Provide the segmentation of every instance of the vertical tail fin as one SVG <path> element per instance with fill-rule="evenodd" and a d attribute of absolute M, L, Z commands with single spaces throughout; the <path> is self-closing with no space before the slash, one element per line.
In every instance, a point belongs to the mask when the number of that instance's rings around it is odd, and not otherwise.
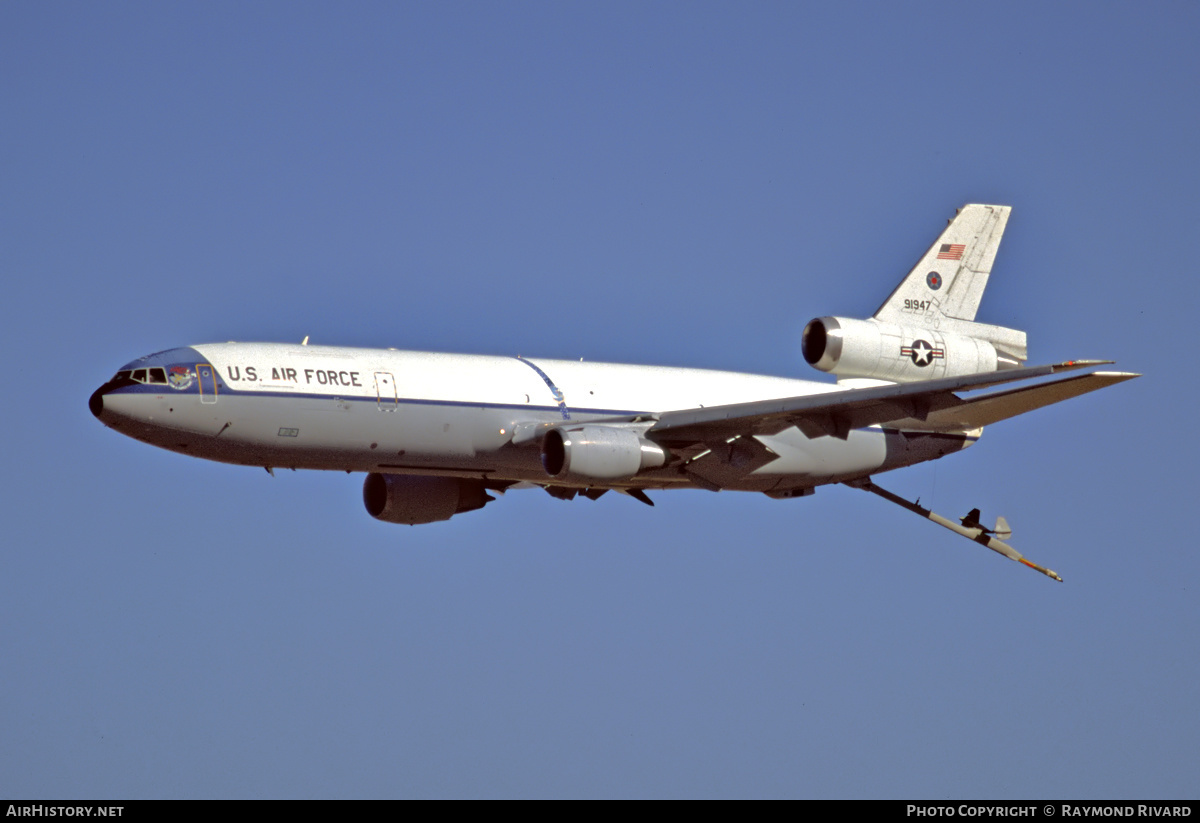
<path fill-rule="evenodd" d="M 967 321 L 974 321 L 1011 210 L 1010 206 L 969 204 L 961 208 L 937 240 L 874 315 L 877 320 L 895 323 L 913 322 L 915 312 L 938 322 L 941 317 Z"/>

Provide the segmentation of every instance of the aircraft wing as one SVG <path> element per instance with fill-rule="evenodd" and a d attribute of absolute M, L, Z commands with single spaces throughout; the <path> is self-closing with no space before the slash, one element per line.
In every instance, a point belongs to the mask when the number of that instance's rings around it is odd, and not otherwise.
<path fill-rule="evenodd" d="M 1131 373 L 1095 372 L 965 399 L 956 395 L 1009 382 L 1033 380 L 1064 372 L 1104 365 L 1112 361 L 1069 361 L 1063 363 L 918 382 L 882 386 L 663 413 L 645 435 L 666 446 L 713 442 L 738 435 L 771 435 L 795 426 L 810 437 L 833 436 L 844 440 L 852 429 L 887 423 L 903 424 L 907 428 L 940 431 L 971 429 L 1138 376 Z"/>
<path fill-rule="evenodd" d="M 959 405 L 931 412 L 924 421 L 895 421 L 900 428 L 941 430 L 968 430 L 981 427 L 1139 376 L 1132 373 L 1100 371 L 1008 390 L 960 401 Z"/>

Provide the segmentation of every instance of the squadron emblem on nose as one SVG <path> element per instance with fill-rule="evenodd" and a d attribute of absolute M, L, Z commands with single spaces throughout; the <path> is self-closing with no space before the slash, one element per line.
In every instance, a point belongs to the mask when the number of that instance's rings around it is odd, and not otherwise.
<path fill-rule="evenodd" d="M 195 375 L 185 366 L 173 366 L 168 371 L 168 383 L 173 389 L 180 390 L 184 390 L 190 387 L 194 379 Z"/>

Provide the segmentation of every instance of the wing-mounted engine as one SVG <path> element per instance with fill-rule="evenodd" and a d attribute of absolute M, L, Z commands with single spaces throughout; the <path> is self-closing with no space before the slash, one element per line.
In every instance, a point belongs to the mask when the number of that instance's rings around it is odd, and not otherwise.
<path fill-rule="evenodd" d="M 862 320 L 838 317 L 821 317 L 809 322 L 803 332 L 802 349 L 806 362 L 818 369 L 845 378 L 867 378 L 899 383 L 989 372 L 1019 367 L 1025 358 L 1025 334 L 1016 330 L 942 317 L 939 328 L 895 324 L 874 319 Z"/>
<path fill-rule="evenodd" d="M 386 522 L 413 525 L 447 520 L 454 515 L 482 508 L 486 503 L 495 499 L 487 493 L 482 481 L 465 478 L 370 473 L 365 480 L 363 490 L 364 505 L 371 516 Z"/>
<path fill-rule="evenodd" d="M 641 429 L 613 426 L 584 424 L 576 426 L 560 426 L 550 429 L 542 438 L 541 451 L 542 465 L 549 476 L 562 481 L 585 483 L 626 480 L 646 469 L 664 466 L 669 460 L 669 453 L 657 444 L 644 437 Z"/>

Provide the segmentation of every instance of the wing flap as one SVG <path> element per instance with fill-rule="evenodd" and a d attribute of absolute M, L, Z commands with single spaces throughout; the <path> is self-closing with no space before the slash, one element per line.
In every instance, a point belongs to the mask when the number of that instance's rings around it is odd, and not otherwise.
<path fill-rule="evenodd" d="M 774 461 L 778 456 L 773 450 L 754 437 L 735 436 L 691 458 L 684 463 L 683 468 L 695 482 L 699 479 L 698 485 L 714 490 L 718 490 L 738 479 Z"/>

